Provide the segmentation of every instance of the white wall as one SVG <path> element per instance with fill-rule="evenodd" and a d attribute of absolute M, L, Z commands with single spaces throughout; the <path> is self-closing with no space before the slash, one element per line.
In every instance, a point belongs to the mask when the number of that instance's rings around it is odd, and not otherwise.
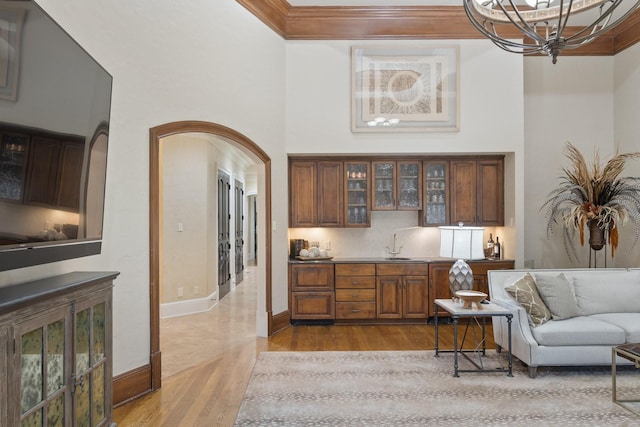
<path fill-rule="evenodd" d="M 483 40 L 445 41 L 377 41 L 373 42 L 333 41 L 292 41 L 287 43 L 287 130 L 287 152 L 295 154 L 333 153 L 386 154 L 502 153 L 507 155 L 505 168 L 507 185 L 505 196 L 506 212 L 506 224 L 497 232 L 507 243 L 507 257 L 522 260 L 524 243 L 515 236 L 521 236 L 524 225 L 522 207 L 524 198 L 523 65 L 522 57 L 501 51 L 488 41 Z M 351 133 L 351 45 L 366 46 L 459 46 L 460 104 L 460 132 L 445 132 Z M 329 238 L 334 242 L 332 254 L 336 256 L 384 256 L 384 250 L 395 229 L 418 225 L 418 213 L 385 215 L 381 212 L 373 212 L 371 228 L 352 230 L 291 230 L 290 238 Z M 436 230 L 406 231 L 405 241 L 417 241 L 403 249 L 408 256 L 432 256 L 439 251 L 439 235 Z"/>
<path fill-rule="evenodd" d="M 215 182 L 203 178 L 208 176 L 208 153 L 209 145 L 204 139 L 188 139 L 177 140 L 174 136 L 162 140 L 162 223 L 161 279 L 161 303 L 166 303 L 209 296 L 208 287 L 210 279 L 207 269 L 210 257 L 209 250 L 209 241 L 212 237 L 209 233 L 209 217 L 211 210 L 210 183 L 215 186 Z M 215 230 L 211 230 L 214 240 L 216 235 Z M 178 291 L 182 287 L 182 296 Z M 198 293 L 193 289 L 198 286 Z M 178 224 L 182 225 L 181 231 Z"/>
<path fill-rule="evenodd" d="M 615 133 L 615 144 L 620 153 L 627 152 L 640 152 L 640 127 L 637 122 L 640 117 L 640 98 L 638 94 L 640 86 L 640 43 L 622 52 L 615 57 L 615 69 L 614 78 L 615 94 L 614 111 Z M 616 265 L 621 266 L 636 267 L 640 266 L 639 240 L 634 246 L 635 237 L 629 223 L 624 229 L 629 231 L 620 234 L 620 241 L 619 250 L 616 256 Z M 622 176 L 640 177 L 640 159 L 628 161 Z"/>
<path fill-rule="evenodd" d="M 272 158 L 273 200 L 286 200 L 287 165 L 284 144 L 285 42 L 235 1 L 194 0 L 189 2 L 164 2 L 146 1 L 133 3 L 122 0 L 39 0 L 40 4 L 114 76 L 114 83 L 108 163 L 103 253 L 98 256 L 2 273 L 0 286 L 75 270 L 113 270 L 122 272 L 114 284 L 114 375 L 149 363 L 149 221 L 149 129 L 160 124 L 182 120 L 200 120 L 222 124 L 244 134 L 262 148 Z M 278 226 L 274 232 L 273 256 L 276 267 L 273 273 L 276 300 L 274 312 L 286 310 L 287 209 L 274 209 L 273 216 Z"/>
<path fill-rule="evenodd" d="M 572 263 L 568 260 L 563 244 L 562 229 L 558 226 L 549 241 L 546 236 L 546 222 L 545 213 L 541 208 L 550 191 L 557 186 L 562 167 L 569 165 L 562 153 L 566 142 L 570 142 L 580 149 L 587 159 L 591 159 L 595 147 L 599 148 L 603 158 L 612 152 L 614 129 L 613 57 L 564 57 L 559 58 L 557 64 L 553 65 L 548 57 L 530 57 L 525 60 L 525 112 L 525 188 L 527 196 L 524 200 L 525 224 L 524 236 L 525 246 L 525 260 L 538 268 L 588 267 L 588 246 L 581 247 L 576 237 L 575 243 L 580 259 Z M 602 258 L 598 265 L 604 266 Z"/>

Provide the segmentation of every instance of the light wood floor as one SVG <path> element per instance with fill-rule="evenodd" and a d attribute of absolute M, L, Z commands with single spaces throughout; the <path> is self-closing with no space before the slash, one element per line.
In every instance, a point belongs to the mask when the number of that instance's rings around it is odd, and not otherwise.
<path fill-rule="evenodd" d="M 268 338 L 260 338 L 255 336 L 255 315 L 256 299 L 255 266 L 246 269 L 245 280 L 207 313 L 161 320 L 162 389 L 113 410 L 115 421 L 120 427 L 129 426 L 232 426 L 244 394 L 257 355 L 263 351 L 327 351 L 430 350 L 434 348 L 435 336 L 433 325 L 372 325 L 300 326 L 290 327 Z M 452 325 L 443 325 L 440 331 L 440 348 L 453 348 Z M 487 328 L 488 346 L 493 347 L 490 328 Z"/>

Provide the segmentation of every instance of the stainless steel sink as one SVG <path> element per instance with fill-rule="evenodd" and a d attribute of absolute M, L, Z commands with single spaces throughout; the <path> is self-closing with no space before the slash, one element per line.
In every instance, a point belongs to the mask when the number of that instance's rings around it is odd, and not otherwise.
<path fill-rule="evenodd" d="M 411 260 L 411 258 L 405 257 L 386 257 L 385 260 L 394 261 L 404 261 Z"/>

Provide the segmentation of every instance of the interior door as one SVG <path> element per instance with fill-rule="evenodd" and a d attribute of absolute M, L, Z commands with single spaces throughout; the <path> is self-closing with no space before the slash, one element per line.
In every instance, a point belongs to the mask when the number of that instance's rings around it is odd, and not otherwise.
<path fill-rule="evenodd" d="M 218 171 L 218 283 L 219 299 L 222 299 L 230 290 L 231 281 L 230 266 L 230 252 L 231 248 L 230 239 L 230 176 L 222 171 Z"/>
<path fill-rule="evenodd" d="M 241 283 L 243 279 L 244 263 L 244 228 L 243 230 L 244 222 L 244 212 L 243 208 L 244 204 L 244 194 L 243 183 L 238 180 L 234 180 L 234 190 L 235 214 L 234 218 L 235 224 L 235 264 L 236 286 Z"/>

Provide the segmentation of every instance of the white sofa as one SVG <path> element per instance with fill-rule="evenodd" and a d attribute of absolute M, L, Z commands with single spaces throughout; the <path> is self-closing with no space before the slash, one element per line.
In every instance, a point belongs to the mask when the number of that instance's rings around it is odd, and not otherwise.
<path fill-rule="evenodd" d="M 612 362 L 612 347 L 625 343 L 640 342 L 640 269 L 564 269 L 562 270 L 496 270 L 488 272 L 490 298 L 493 302 L 511 309 L 514 314 L 512 324 L 512 354 L 529 366 L 529 377 L 535 377 L 537 366 L 610 365 Z M 551 320 L 534 327 L 526 310 L 504 289 L 523 277 L 528 271 L 534 278 L 543 275 L 558 276 L 561 272 L 566 277 L 579 311 L 576 316 L 561 320 Z M 507 348 L 508 343 L 507 321 L 505 317 L 495 317 L 493 321 L 494 339 L 499 348 Z M 616 363 L 629 364 L 628 360 L 620 359 Z M 549 281 L 549 278 L 543 278 L 539 281 Z"/>

